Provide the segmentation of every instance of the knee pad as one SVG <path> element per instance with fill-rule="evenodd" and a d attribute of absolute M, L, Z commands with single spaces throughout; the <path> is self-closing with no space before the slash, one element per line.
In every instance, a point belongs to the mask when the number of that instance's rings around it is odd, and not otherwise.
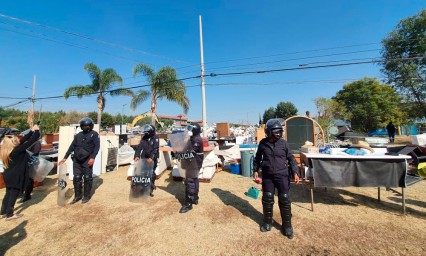
<path fill-rule="evenodd" d="M 278 197 L 280 203 L 290 203 L 290 199 L 289 194 L 279 194 Z"/>
<path fill-rule="evenodd" d="M 272 202 L 273 204 L 274 200 L 274 194 L 271 192 L 264 192 L 262 196 L 262 201 L 265 202 L 271 203 Z"/>
<path fill-rule="evenodd" d="M 84 181 L 89 181 L 93 180 L 92 175 L 84 175 Z"/>
<path fill-rule="evenodd" d="M 81 182 L 83 177 L 80 175 L 75 175 L 73 178 L 73 182 Z"/>

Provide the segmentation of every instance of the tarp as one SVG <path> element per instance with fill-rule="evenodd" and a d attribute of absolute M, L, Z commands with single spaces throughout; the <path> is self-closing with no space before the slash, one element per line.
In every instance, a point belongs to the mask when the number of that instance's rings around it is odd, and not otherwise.
<path fill-rule="evenodd" d="M 345 159 L 327 159 L 311 158 L 312 163 L 314 182 L 315 187 L 346 187 L 350 186 L 361 187 L 406 187 L 405 179 L 406 173 L 406 168 L 407 164 L 405 159 L 380 159 L 376 160 L 372 159 L 357 160 Z"/>

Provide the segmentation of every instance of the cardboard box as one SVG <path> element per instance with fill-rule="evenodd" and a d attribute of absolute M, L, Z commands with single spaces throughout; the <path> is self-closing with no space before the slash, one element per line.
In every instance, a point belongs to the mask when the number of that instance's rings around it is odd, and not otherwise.
<path fill-rule="evenodd" d="M 216 123 L 216 129 L 218 138 L 222 138 L 227 136 L 231 136 L 230 129 L 230 124 L 228 123 Z"/>
<path fill-rule="evenodd" d="M 258 144 L 259 144 L 259 143 L 262 139 L 266 137 L 265 133 L 263 128 L 258 128 L 256 131 L 256 140 Z"/>

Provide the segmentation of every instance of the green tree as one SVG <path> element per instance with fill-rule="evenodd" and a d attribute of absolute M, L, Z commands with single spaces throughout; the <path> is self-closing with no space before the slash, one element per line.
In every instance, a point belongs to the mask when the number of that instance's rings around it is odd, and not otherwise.
<path fill-rule="evenodd" d="M 151 113 L 156 114 L 158 100 L 165 99 L 176 103 L 183 108 L 185 114 L 188 112 L 190 104 L 189 100 L 186 95 L 186 88 L 184 83 L 177 78 L 176 70 L 168 66 L 160 68 L 158 72 L 155 72 L 149 65 L 143 64 L 137 64 L 133 70 L 133 76 L 135 77 L 140 74 L 147 77 L 150 87 L 150 91 L 142 90 L 138 91 L 133 97 L 130 106 L 133 111 L 139 105 L 150 97 L 151 99 Z M 155 125 L 155 118 L 153 114 L 150 124 Z"/>
<path fill-rule="evenodd" d="M 326 128 L 331 125 L 331 124 L 335 119 L 344 118 L 346 114 L 345 108 L 333 99 L 328 99 L 323 97 L 319 97 L 314 99 L 314 102 L 316 106 L 317 110 L 317 120 L 321 127 Z"/>
<path fill-rule="evenodd" d="M 160 130 L 167 130 L 167 128 L 173 125 L 174 121 L 169 119 L 160 118 L 159 121 L 163 123 L 163 127 L 161 128 L 158 129 Z"/>
<path fill-rule="evenodd" d="M 115 119 L 115 117 L 108 113 L 104 112 L 103 114 L 102 112 L 102 119 L 101 126 L 104 127 L 113 127 L 116 122 Z M 120 121 L 121 123 L 121 120 Z"/>
<path fill-rule="evenodd" d="M 387 77 L 388 83 L 394 86 L 401 95 L 411 117 L 426 117 L 426 59 L 425 55 L 426 49 L 426 10 L 422 10 L 417 15 L 401 20 L 396 27 L 382 42 L 383 47 L 382 51 L 382 55 L 384 59 L 382 71 Z"/>
<path fill-rule="evenodd" d="M 113 127 L 116 122 L 116 121 L 115 117 L 108 113 L 104 112 L 103 112 L 100 126 L 100 130 L 101 130 L 105 127 Z M 84 115 L 90 118 L 96 123 L 98 123 L 97 120 L 97 113 L 92 111 L 92 112 L 87 113 L 87 115 Z M 121 118 L 120 121 L 121 123 Z"/>
<path fill-rule="evenodd" d="M 59 112 L 42 112 L 40 116 L 41 116 L 41 122 L 40 127 L 41 131 L 45 134 L 50 133 L 54 133 L 59 132 L 59 125 L 65 125 L 60 122 L 64 119 L 61 118 L 66 114 L 62 111 L 57 111 Z"/>
<path fill-rule="evenodd" d="M 87 114 L 86 113 L 82 113 L 75 111 L 69 111 L 71 112 L 64 113 L 62 117 L 61 118 L 60 124 L 63 125 L 65 125 L 78 124 L 81 119 L 87 116 Z M 92 112 L 95 113 L 95 118 L 96 116 L 96 112 Z"/>
<path fill-rule="evenodd" d="M 360 80 L 344 85 L 343 89 L 337 92 L 336 96 L 332 98 L 346 109 L 345 119 L 351 120 L 352 128 L 357 131 L 366 133 L 369 131 L 385 126 L 391 119 L 396 125 L 406 123 L 406 119 L 403 113 L 399 108 L 400 100 L 394 89 L 390 86 L 380 83 L 377 79 L 365 78 Z"/>
<path fill-rule="evenodd" d="M 263 123 L 266 124 L 266 122 L 270 119 L 275 118 L 275 108 L 271 107 L 265 111 L 263 115 Z"/>
<path fill-rule="evenodd" d="M 23 131 L 29 128 L 29 126 L 27 122 L 27 118 L 25 117 L 12 117 L 7 119 L 6 124 L 10 127 L 15 128 L 21 131 Z"/>
<path fill-rule="evenodd" d="M 279 102 L 276 107 L 275 110 L 275 116 L 279 118 L 283 118 L 284 120 L 297 114 L 298 111 L 294 104 L 290 102 Z"/>
<path fill-rule="evenodd" d="M 64 94 L 65 99 L 68 99 L 69 97 L 74 95 L 80 98 L 84 96 L 89 96 L 95 94 L 97 95 L 97 105 L 98 109 L 97 116 L 97 123 L 101 124 L 102 117 L 102 113 L 105 107 L 106 100 L 104 95 L 110 94 L 111 96 L 122 95 L 126 95 L 133 96 L 133 92 L 130 90 L 122 88 L 111 90 L 112 86 L 115 84 L 122 85 L 122 78 L 118 75 L 114 69 L 108 68 L 104 70 L 100 70 L 99 67 L 92 63 L 89 63 L 84 66 L 84 68 L 88 73 L 91 79 L 91 84 L 87 85 L 77 85 L 67 88 Z"/>

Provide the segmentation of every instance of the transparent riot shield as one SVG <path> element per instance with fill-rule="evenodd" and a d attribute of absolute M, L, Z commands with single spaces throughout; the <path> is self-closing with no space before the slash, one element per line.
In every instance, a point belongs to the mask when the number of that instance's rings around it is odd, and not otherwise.
<path fill-rule="evenodd" d="M 41 157 L 31 157 L 28 164 L 29 164 L 29 177 L 33 179 L 38 182 L 42 182 L 51 170 L 53 169 L 54 165 L 53 163 Z"/>
<path fill-rule="evenodd" d="M 188 131 L 185 131 L 180 133 L 172 134 L 169 136 L 175 157 L 178 161 L 179 175 L 183 178 L 197 178 L 199 174 L 199 171 L 196 159 L 198 156 L 192 148 L 190 137 Z"/>
<path fill-rule="evenodd" d="M 66 179 L 67 169 L 67 165 L 64 163 L 58 166 L 58 191 L 57 204 L 60 206 L 65 206 L 65 202 L 66 198 L 65 197 L 67 189 L 68 191 Z"/>
<path fill-rule="evenodd" d="M 146 159 L 139 159 L 135 164 L 134 176 L 131 177 L 130 188 L 130 193 L 129 200 L 132 202 L 138 202 L 142 199 L 149 197 L 151 190 L 153 167 L 154 163 L 153 162 L 149 164 Z"/>

